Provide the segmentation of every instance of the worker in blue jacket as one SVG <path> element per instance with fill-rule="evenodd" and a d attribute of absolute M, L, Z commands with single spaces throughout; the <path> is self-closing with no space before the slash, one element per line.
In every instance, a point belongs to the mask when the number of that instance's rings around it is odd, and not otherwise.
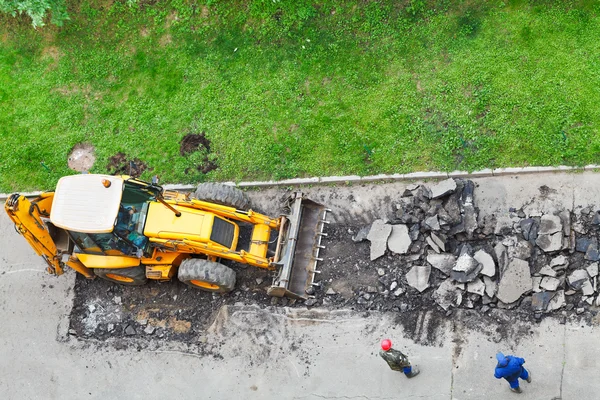
<path fill-rule="evenodd" d="M 498 362 L 496 367 L 494 376 L 498 379 L 504 378 L 509 382 L 511 391 L 518 393 L 523 393 L 519 385 L 519 378 L 525 380 L 529 383 L 531 383 L 531 374 L 522 366 L 526 361 L 522 358 L 517 357 L 510 355 L 506 356 L 499 351 L 496 356 Z"/>

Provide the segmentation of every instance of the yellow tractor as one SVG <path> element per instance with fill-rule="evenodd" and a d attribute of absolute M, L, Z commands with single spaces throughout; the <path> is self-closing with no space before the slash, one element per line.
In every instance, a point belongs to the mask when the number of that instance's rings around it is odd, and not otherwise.
<path fill-rule="evenodd" d="M 305 299 L 308 290 L 314 283 L 322 236 L 328 210 L 322 205 L 308 199 L 300 191 L 290 196 L 285 214 L 273 219 L 249 209 L 249 199 L 244 192 L 232 186 L 214 183 L 200 184 L 194 194 L 166 191 L 154 181 L 149 183 L 126 176 L 84 174 L 63 177 L 59 180 L 55 192 L 44 193 L 32 200 L 18 194 L 11 194 L 4 205 L 17 230 L 46 261 L 48 273 L 61 275 L 65 264 L 89 279 L 98 277 L 124 285 L 142 285 L 149 279 L 164 281 L 175 276 L 186 285 L 206 291 L 223 293 L 234 290 L 236 271 L 218 261 L 226 259 L 275 271 L 273 282 L 268 291 L 269 295 Z M 251 226 L 252 232 L 245 245 L 239 244 L 240 224 Z"/>

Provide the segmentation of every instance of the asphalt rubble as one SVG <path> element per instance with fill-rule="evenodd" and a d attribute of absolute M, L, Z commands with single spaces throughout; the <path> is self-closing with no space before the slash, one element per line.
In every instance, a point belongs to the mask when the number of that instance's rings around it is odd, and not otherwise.
<path fill-rule="evenodd" d="M 358 245 L 369 243 L 369 263 L 376 269 L 378 277 L 377 285 L 360 288 L 344 304 L 385 311 L 396 310 L 403 313 L 416 305 L 434 305 L 448 316 L 457 308 L 474 309 L 486 313 L 495 308 L 529 312 L 537 321 L 547 314 L 558 313 L 564 316 L 568 313 L 595 315 L 600 302 L 598 294 L 598 233 L 600 229 L 600 214 L 590 206 L 572 211 L 564 209 L 552 214 L 510 209 L 503 215 L 495 215 L 479 218 L 474 195 L 475 184 L 470 180 L 448 179 L 433 186 L 411 185 L 392 202 L 388 220 L 378 219 L 356 231 L 351 239 Z M 336 292 L 330 286 L 319 299 L 327 306 Z"/>

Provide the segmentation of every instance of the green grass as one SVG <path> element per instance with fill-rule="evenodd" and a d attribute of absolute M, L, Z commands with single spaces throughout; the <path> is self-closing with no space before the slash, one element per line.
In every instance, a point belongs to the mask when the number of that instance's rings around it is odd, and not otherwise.
<path fill-rule="evenodd" d="M 529 165 L 581 165 L 600 162 L 600 8 L 592 2 L 536 1 L 490 2 L 483 6 L 476 1 L 326 1 L 318 6 L 307 0 L 186 1 L 144 2 L 132 9 L 123 2 L 81 0 L 69 6 L 70 20 L 61 28 L 47 26 L 34 31 L 27 20 L 0 15 L 0 192 L 52 188 L 59 177 L 73 172 L 67 168 L 67 156 L 74 145 L 82 141 L 95 145 L 97 160 L 92 172 L 105 173 L 109 158 L 120 151 L 149 165 L 142 178 L 158 175 L 163 183 L 214 180 L 278 179 L 321 175 L 399 173 L 420 170 L 462 170 Z M 203 159 L 197 155 L 180 156 L 178 147 L 184 134 L 204 132 L 211 141 L 211 157 L 220 167 L 205 175 L 193 168 Z"/>

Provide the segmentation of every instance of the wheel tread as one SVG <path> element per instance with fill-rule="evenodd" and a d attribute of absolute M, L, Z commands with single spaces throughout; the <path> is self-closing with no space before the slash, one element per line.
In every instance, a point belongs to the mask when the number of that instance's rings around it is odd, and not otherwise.
<path fill-rule="evenodd" d="M 240 210 L 248 210 L 250 207 L 250 201 L 246 193 L 235 187 L 218 183 L 209 182 L 199 184 L 195 192 L 195 197 L 196 199 L 214 203 L 233 207 Z"/>
<path fill-rule="evenodd" d="M 189 282 L 193 280 L 200 280 L 218 285 L 220 289 L 214 290 L 206 290 L 209 291 L 222 293 L 232 291 L 235 287 L 236 275 L 234 270 L 220 263 L 202 259 L 187 259 L 182 262 L 179 268 L 178 275 L 178 279 L 184 283 L 194 288 L 201 289 Z"/>

